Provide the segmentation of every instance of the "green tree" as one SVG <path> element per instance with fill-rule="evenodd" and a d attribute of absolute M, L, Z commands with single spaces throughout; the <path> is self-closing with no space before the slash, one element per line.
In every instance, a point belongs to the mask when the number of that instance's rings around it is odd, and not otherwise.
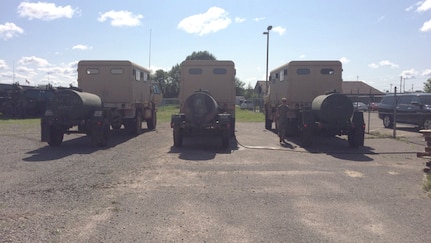
<path fill-rule="evenodd" d="M 424 91 L 428 93 L 431 93 L 431 78 L 429 78 L 424 84 Z"/>
<path fill-rule="evenodd" d="M 245 83 L 240 80 L 239 78 L 235 77 L 235 83 L 236 91 L 236 95 L 239 96 L 244 95 L 244 94 L 245 88 L 244 90 Z"/>
<path fill-rule="evenodd" d="M 256 93 L 255 95 L 254 89 L 251 85 L 250 83 L 249 83 L 244 91 L 244 97 L 247 99 L 256 98 Z"/>
<path fill-rule="evenodd" d="M 185 60 L 217 60 L 215 56 L 207 51 L 200 51 L 196 52 L 194 51 L 191 55 L 187 56 Z"/>

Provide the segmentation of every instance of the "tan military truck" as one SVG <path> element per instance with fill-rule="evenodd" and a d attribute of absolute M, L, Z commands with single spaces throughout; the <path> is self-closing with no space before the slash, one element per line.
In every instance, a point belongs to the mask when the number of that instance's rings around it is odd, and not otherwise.
<path fill-rule="evenodd" d="M 356 147 L 364 144 L 364 132 L 365 126 L 362 112 L 353 112 L 353 103 L 348 97 L 342 94 L 342 65 L 340 61 L 292 61 L 275 69 L 270 72 L 269 85 L 268 92 L 264 99 L 265 107 L 265 129 L 272 129 L 272 122 L 275 122 L 275 126 L 278 131 L 278 120 L 277 107 L 280 103 L 282 98 L 286 98 L 289 109 L 287 116 L 287 135 L 301 135 L 301 142 L 304 147 L 310 146 L 312 142 L 312 134 L 317 133 L 325 133 L 329 135 L 348 135 L 348 139 L 350 147 Z"/>
<path fill-rule="evenodd" d="M 157 107 L 161 102 L 162 96 L 161 91 L 158 85 L 150 81 L 150 71 L 147 69 L 132 62 L 124 60 L 83 60 L 78 63 L 78 86 L 84 91 L 90 93 L 95 94 L 101 98 L 104 109 L 108 111 L 111 126 L 114 130 L 119 129 L 122 125 L 133 134 L 137 134 L 141 133 L 142 127 L 142 121 L 146 121 L 148 129 L 155 129 L 157 121 Z"/>
<path fill-rule="evenodd" d="M 230 135 L 234 135 L 235 125 L 235 77 L 236 71 L 233 61 L 197 60 L 186 60 L 180 64 L 180 88 L 179 97 L 180 109 L 179 114 L 173 114 L 171 120 L 171 126 L 173 129 L 173 134 L 174 146 L 178 147 L 183 145 L 183 136 L 206 135 L 221 136 L 223 148 L 229 146 Z"/>

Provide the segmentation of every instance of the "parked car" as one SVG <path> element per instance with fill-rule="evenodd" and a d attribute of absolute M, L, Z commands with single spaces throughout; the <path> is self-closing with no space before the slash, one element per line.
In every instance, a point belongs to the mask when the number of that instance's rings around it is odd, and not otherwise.
<path fill-rule="evenodd" d="M 368 109 L 371 111 L 377 111 L 378 109 L 378 103 L 374 102 L 372 102 L 368 105 Z"/>
<path fill-rule="evenodd" d="M 254 106 L 253 108 L 253 102 L 248 100 L 244 100 L 240 106 L 240 107 L 243 111 L 244 109 L 253 110 Z"/>
<path fill-rule="evenodd" d="M 362 102 L 353 102 L 353 106 L 355 111 L 367 111 L 368 109 L 367 105 Z"/>
<path fill-rule="evenodd" d="M 394 105 L 396 100 L 396 122 L 400 123 L 416 125 L 421 128 L 426 129 L 431 129 L 431 93 L 411 93 L 407 94 L 398 94 L 396 97 L 392 94 L 385 96 L 378 105 L 378 114 L 379 118 L 383 120 L 384 127 L 389 128 L 393 128 L 394 118 Z"/>

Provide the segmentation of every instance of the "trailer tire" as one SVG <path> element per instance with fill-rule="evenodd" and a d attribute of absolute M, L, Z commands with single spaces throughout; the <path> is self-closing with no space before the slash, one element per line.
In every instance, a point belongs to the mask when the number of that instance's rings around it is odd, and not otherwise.
<path fill-rule="evenodd" d="M 301 146 L 305 148 L 310 147 L 312 144 L 312 139 L 313 135 L 311 130 L 310 132 L 310 129 L 304 129 L 303 131 L 302 129 L 300 136 L 301 134 Z"/>
<path fill-rule="evenodd" d="M 228 133 L 224 133 L 221 138 L 222 138 L 222 146 L 223 148 L 227 148 L 229 147 L 230 137 Z"/>
<path fill-rule="evenodd" d="M 173 130 L 173 137 L 174 147 L 181 147 L 183 143 L 183 129 L 178 127 L 174 127 Z"/>
<path fill-rule="evenodd" d="M 48 142 L 49 145 L 53 147 L 59 146 L 62 142 L 64 137 L 64 133 L 59 129 L 53 126 L 52 126 L 48 129 L 50 129 L 49 133 L 50 138 Z"/>
<path fill-rule="evenodd" d="M 108 121 L 106 120 L 105 119 L 102 125 L 102 129 L 100 135 L 100 136 L 96 145 L 100 147 L 104 147 L 108 145 L 109 138 L 110 136 L 110 126 Z"/>

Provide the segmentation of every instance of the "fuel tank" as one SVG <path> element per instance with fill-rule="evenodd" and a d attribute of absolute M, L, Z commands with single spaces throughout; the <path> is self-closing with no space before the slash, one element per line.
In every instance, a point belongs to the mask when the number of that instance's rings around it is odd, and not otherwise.
<path fill-rule="evenodd" d="M 102 102 L 99 96 L 90 93 L 77 91 L 70 89 L 63 89 L 55 92 L 53 101 L 51 103 L 51 108 L 55 115 L 67 120 L 78 120 L 87 119 L 93 116 L 95 110 L 102 108 Z"/>
<path fill-rule="evenodd" d="M 215 99 L 208 92 L 202 91 L 197 91 L 191 95 L 185 100 L 184 109 L 184 113 L 187 120 L 197 125 L 201 125 L 209 122 L 215 118 L 218 113 L 219 108 L 217 103 Z"/>
<path fill-rule="evenodd" d="M 338 93 L 332 93 L 330 94 L 317 96 L 312 103 L 312 109 L 315 114 L 320 121 L 328 123 L 338 123 L 341 121 L 351 120 L 350 119 L 353 113 L 353 104 L 350 99 L 346 96 L 342 94 Z"/>

